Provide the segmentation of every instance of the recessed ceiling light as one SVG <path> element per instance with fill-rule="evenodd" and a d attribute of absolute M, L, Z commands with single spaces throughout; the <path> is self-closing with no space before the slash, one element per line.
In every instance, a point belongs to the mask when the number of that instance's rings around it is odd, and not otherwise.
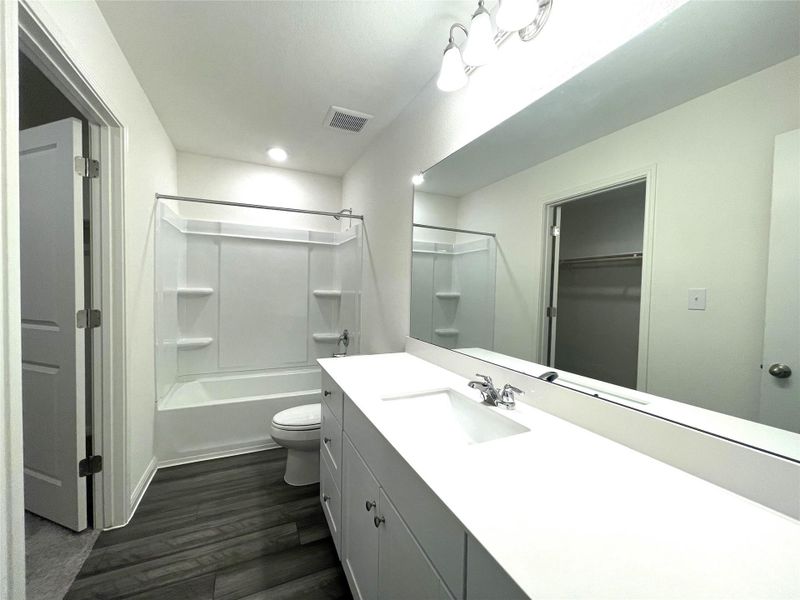
<path fill-rule="evenodd" d="M 418 173 L 413 176 L 411 180 L 413 185 L 417 186 L 418 185 L 422 184 L 424 181 L 424 176 L 422 173 Z"/>
<path fill-rule="evenodd" d="M 284 162 L 288 158 L 288 154 L 285 150 L 279 147 L 271 147 L 267 152 L 269 158 L 275 161 L 280 162 Z"/>

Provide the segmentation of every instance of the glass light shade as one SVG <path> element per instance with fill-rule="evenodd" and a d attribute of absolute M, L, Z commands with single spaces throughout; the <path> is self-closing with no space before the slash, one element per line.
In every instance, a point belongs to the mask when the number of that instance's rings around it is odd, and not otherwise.
<path fill-rule="evenodd" d="M 425 182 L 424 181 L 424 176 L 422 173 L 418 173 L 413 176 L 411 180 L 413 185 L 418 186 L 416 185 L 420 185 Z"/>
<path fill-rule="evenodd" d="M 489 13 L 485 11 L 479 11 L 472 19 L 466 43 L 463 54 L 463 60 L 467 65 L 476 67 L 487 64 L 493 58 L 497 51 L 497 47 L 494 41 L 494 31 Z"/>
<path fill-rule="evenodd" d="M 453 44 L 450 44 L 443 55 L 442 63 L 437 85 L 440 90 L 447 92 L 455 91 L 463 87 L 468 82 L 468 78 L 465 72 L 464 65 L 459 48 Z"/>
<path fill-rule="evenodd" d="M 497 27 L 501 30 L 509 32 L 517 31 L 526 27 L 536 18 L 539 10 L 539 4 L 537 0 L 500 0 L 500 5 L 496 17 Z"/>

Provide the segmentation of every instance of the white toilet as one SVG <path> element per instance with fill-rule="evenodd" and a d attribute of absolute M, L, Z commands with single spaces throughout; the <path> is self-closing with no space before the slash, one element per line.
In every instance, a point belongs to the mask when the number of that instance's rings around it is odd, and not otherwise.
<path fill-rule="evenodd" d="M 286 470 L 284 479 L 289 485 L 300 486 L 318 483 L 320 478 L 319 457 L 321 417 L 321 404 L 317 403 L 298 406 L 281 411 L 274 416 L 271 425 L 271 436 L 276 443 L 288 450 Z"/>

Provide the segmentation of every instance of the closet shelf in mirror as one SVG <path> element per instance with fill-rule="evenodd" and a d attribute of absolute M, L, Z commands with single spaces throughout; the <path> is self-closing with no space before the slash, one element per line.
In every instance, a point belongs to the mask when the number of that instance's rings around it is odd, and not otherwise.
<path fill-rule="evenodd" d="M 317 342 L 335 343 L 338 342 L 340 335 L 339 333 L 313 333 L 312 336 L 313 340 Z"/>
<path fill-rule="evenodd" d="M 444 299 L 459 299 L 461 295 L 459 292 L 436 292 L 435 295 L 437 298 Z"/>
<path fill-rule="evenodd" d="M 632 252 L 630 253 L 624 253 L 604 255 L 578 257 L 574 258 L 562 259 L 558 262 L 563 266 L 580 265 L 586 265 L 603 263 L 626 262 L 642 261 L 642 252 Z"/>
<path fill-rule="evenodd" d="M 180 350 L 190 350 L 199 349 L 210 345 L 213 341 L 213 337 L 199 337 L 195 338 L 181 338 L 177 340 L 177 348 Z"/>
<path fill-rule="evenodd" d="M 177 295 L 180 297 L 201 297 L 210 295 L 213 293 L 214 289 L 210 287 L 178 287 L 177 290 Z"/>
<path fill-rule="evenodd" d="M 434 329 L 434 333 L 439 336 L 446 337 L 454 337 L 459 334 L 459 330 L 454 328 L 438 328 Z"/>
<path fill-rule="evenodd" d="M 336 298 L 340 298 L 342 294 L 342 290 L 321 289 L 317 290 L 313 290 L 313 296 L 320 298 L 329 298 L 333 299 Z"/>

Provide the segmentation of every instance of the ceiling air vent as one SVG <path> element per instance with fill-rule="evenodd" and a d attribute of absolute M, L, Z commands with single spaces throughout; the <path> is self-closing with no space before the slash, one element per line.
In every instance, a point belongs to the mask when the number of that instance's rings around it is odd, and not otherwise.
<path fill-rule="evenodd" d="M 366 124 L 374 116 L 352 110 L 334 106 L 331 107 L 327 114 L 325 122 L 326 126 L 330 128 L 355 133 L 360 133 Z"/>

